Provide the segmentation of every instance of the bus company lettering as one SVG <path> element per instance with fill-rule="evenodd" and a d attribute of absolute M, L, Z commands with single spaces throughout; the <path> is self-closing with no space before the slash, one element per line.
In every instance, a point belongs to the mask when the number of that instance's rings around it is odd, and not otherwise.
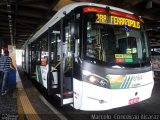
<path fill-rule="evenodd" d="M 133 20 L 121 17 L 113 16 L 111 16 L 110 19 L 111 24 L 120 25 L 126 25 L 130 27 L 139 28 L 140 28 L 140 22 L 138 21 Z"/>
<path fill-rule="evenodd" d="M 143 79 L 142 75 L 140 74 L 138 75 L 133 75 L 132 77 L 133 81 L 138 81 Z"/>
<path fill-rule="evenodd" d="M 131 87 L 137 87 L 141 85 L 141 82 L 140 82 L 143 78 L 144 77 L 140 74 L 138 75 L 133 75 L 132 78 L 132 82 Z"/>

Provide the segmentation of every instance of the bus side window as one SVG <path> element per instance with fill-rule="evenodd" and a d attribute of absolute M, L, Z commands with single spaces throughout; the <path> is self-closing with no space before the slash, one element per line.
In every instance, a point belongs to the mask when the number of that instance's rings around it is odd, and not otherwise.
<path fill-rule="evenodd" d="M 60 34 L 56 33 L 52 33 L 51 38 L 51 63 L 53 67 L 57 69 L 57 68 L 61 67 L 59 66 L 60 64 L 59 65 L 60 60 L 61 49 L 60 44 L 61 46 Z"/>
<path fill-rule="evenodd" d="M 38 41 L 36 47 L 36 55 L 37 57 L 36 61 L 36 65 L 40 65 L 40 57 L 41 45 L 41 41 Z"/>

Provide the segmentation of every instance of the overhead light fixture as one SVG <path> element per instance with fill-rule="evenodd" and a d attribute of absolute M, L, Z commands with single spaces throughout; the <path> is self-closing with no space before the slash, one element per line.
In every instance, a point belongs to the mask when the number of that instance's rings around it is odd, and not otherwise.
<path fill-rule="evenodd" d="M 9 4 L 7 4 L 7 7 L 11 7 L 11 5 Z"/>
<path fill-rule="evenodd" d="M 8 18 L 11 18 L 11 15 L 8 15 Z"/>

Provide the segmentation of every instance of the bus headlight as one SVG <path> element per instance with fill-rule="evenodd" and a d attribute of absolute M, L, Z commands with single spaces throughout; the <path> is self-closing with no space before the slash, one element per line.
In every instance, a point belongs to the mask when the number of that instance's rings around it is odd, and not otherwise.
<path fill-rule="evenodd" d="M 101 80 L 98 82 L 102 85 L 100 86 L 105 86 L 106 85 L 106 81 L 105 80 Z"/>
<path fill-rule="evenodd" d="M 87 76 L 86 75 L 86 80 L 85 81 L 98 86 L 108 88 L 109 86 L 109 80 L 107 79 L 102 78 L 102 77 L 91 75 Z"/>
<path fill-rule="evenodd" d="M 110 83 L 108 79 L 106 78 L 104 78 L 95 74 L 90 72 L 86 70 L 84 70 L 82 71 L 83 77 L 83 79 L 84 81 L 89 83 L 92 84 L 102 87 L 106 88 L 110 88 Z"/>
<path fill-rule="evenodd" d="M 94 83 L 96 81 L 96 77 L 92 76 L 89 76 L 88 79 L 91 83 Z"/>

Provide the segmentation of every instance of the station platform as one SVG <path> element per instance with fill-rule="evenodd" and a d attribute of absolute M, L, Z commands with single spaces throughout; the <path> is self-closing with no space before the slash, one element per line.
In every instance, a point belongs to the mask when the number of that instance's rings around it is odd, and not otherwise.
<path fill-rule="evenodd" d="M 67 119 L 52 107 L 51 109 L 51 105 L 45 99 L 37 90 L 34 86 L 31 81 L 29 81 L 25 74 L 21 71 L 19 67 L 17 68 L 16 77 L 16 86 L 14 90 L 12 87 L 12 89 L 8 91 L 6 95 L 0 96 L 0 119 L 5 120 L 60 120 L 65 119 L 63 120 Z"/>
<path fill-rule="evenodd" d="M 84 111 L 76 110 L 69 106 L 61 107 L 55 107 L 58 106 L 56 102 L 54 100 L 50 100 L 53 102 L 48 102 L 45 97 L 45 96 L 40 93 L 31 81 L 22 70 L 21 67 L 17 67 L 17 72 L 16 74 L 17 78 L 16 82 L 17 82 L 16 88 L 10 91 L 4 96 L 0 96 L 0 119 L 5 120 L 91 120 L 96 119 L 95 116 L 96 115 L 100 117 L 109 115 L 113 115 L 111 116 L 114 120 L 115 115 L 137 115 L 141 118 L 141 115 L 157 115 L 158 119 L 160 119 L 160 96 L 159 98 L 160 90 L 160 79 L 155 79 L 154 90 L 153 88 L 152 96 L 151 98 L 146 100 L 139 103 L 128 106 L 117 108 L 111 110 L 101 111 Z"/>

